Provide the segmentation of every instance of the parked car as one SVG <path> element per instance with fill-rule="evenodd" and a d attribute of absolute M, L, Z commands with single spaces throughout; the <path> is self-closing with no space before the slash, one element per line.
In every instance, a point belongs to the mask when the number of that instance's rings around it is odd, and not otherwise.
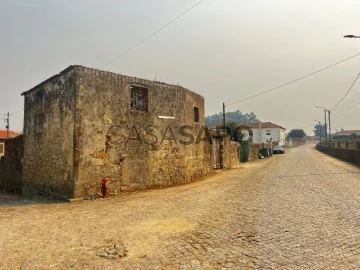
<path fill-rule="evenodd" d="M 285 150 L 283 146 L 279 145 L 275 146 L 274 145 L 273 152 L 275 154 L 285 154 Z"/>

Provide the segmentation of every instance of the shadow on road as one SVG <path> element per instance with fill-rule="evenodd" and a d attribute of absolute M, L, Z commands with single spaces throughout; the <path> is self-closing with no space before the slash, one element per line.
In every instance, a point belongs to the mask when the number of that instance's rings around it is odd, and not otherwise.
<path fill-rule="evenodd" d="M 0 207 L 5 206 L 20 206 L 24 205 L 43 204 L 64 203 L 64 201 L 49 197 L 37 196 L 36 198 L 32 198 L 30 199 L 18 194 L 2 191 L 0 191 Z"/>

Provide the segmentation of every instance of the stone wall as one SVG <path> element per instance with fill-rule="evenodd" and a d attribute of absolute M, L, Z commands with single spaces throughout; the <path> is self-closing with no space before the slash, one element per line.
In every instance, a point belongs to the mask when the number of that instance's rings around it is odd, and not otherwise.
<path fill-rule="evenodd" d="M 25 99 L 24 140 L 24 157 L 23 178 L 24 190 L 33 190 L 42 193 L 48 193 L 69 199 L 93 196 L 99 193 L 101 180 L 105 177 L 110 178 L 110 192 L 137 190 L 175 185 L 189 182 L 212 173 L 211 137 L 204 129 L 204 97 L 182 87 L 140 79 L 78 66 L 71 66 L 65 70 L 24 93 Z"/>
<path fill-rule="evenodd" d="M 236 167 L 240 164 L 239 157 L 239 143 L 235 141 L 231 141 L 230 142 L 229 137 L 224 137 L 224 159 L 223 161 L 224 165 L 224 169 L 227 169 Z"/>
<path fill-rule="evenodd" d="M 318 145 L 317 143 L 316 148 L 316 149 L 322 152 L 337 158 L 350 162 L 355 164 L 360 165 L 360 150 L 356 149 L 336 148 Z"/>
<path fill-rule="evenodd" d="M 74 69 L 70 67 L 59 74 L 47 80 L 23 94 L 25 98 L 24 131 L 24 147 L 23 180 L 24 188 L 33 189 L 39 191 L 39 193 L 49 193 L 67 198 L 73 197 L 74 191 L 74 150 L 73 143 L 74 139 L 75 101 L 75 84 L 76 78 Z"/>
<path fill-rule="evenodd" d="M 76 192 L 75 197 L 83 197 L 92 196 L 99 192 L 100 181 L 104 177 L 110 178 L 110 192 L 129 191 L 182 184 L 212 173 L 211 150 L 206 134 L 203 129 L 204 123 L 204 98 L 182 87 L 165 84 L 82 67 L 76 67 L 77 80 L 76 129 L 76 140 L 77 156 L 75 161 L 77 169 Z M 132 88 L 142 88 L 147 89 L 147 110 L 132 110 Z M 195 107 L 198 111 L 198 119 L 194 119 Z"/>
<path fill-rule="evenodd" d="M 272 146 L 272 144 L 264 143 L 260 144 L 250 144 L 249 159 L 250 160 L 254 160 L 258 159 L 258 154 L 260 149 L 265 148 L 273 147 Z"/>
<path fill-rule="evenodd" d="M 14 138 L 5 140 L 5 155 L 0 158 L 0 189 L 13 192 L 20 192 L 22 188 L 22 171 L 23 149 L 23 136 L 21 135 Z"/>

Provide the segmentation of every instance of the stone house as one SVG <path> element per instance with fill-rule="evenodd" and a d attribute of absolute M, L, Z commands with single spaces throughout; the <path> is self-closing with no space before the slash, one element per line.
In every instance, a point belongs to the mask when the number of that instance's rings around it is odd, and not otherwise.
<path fill-rule="evenodd" d="M 211 138 L 204 126 L 205 114 L 203 97 L 182 87 L 98 70 L 81 66 L 71 66 L 22 94 L 25 100 L 24 117 L 24 144 L 23 183 L 24 187 L 70 199 L 82 198 L 92 196 L 99 192 L 101 179 L 105 177 L 110 178 L 110 192 L 117 192 L 162 187 L 185 183 L 212 173 Z"/>

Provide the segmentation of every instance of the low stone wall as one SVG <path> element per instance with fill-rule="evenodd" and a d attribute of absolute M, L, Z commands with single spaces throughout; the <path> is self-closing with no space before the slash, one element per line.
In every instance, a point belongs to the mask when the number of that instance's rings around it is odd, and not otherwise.
<path fill-rule="evenodd" d="M 258 159 L 258 154 L 260 149 L 264 148 L 268 148 L 272 147 L 272 144 L 264 143 L 260 144 L 250 144 L 249 157 L 249 161 Z"/>
<path fill-rule="evenodd" d="M 21 135 L 17 137 L 12 139 L 7 139 L 5 142 L 5 155 L 0 158 L 0 189 L 8 191 L 20 193 L 22 188 L 22 169 L 23 147 L 23 136 Z"/>
<path fill-rule="evenodd" d="M 232 141 L 229 140 L 227 136 L 224 141 L 224 168 L 227 169 L 233 168 L 239 165 L 240 161 L 239 160 L 239 146 L 238 142 Z"/>
<path fill-rule="evenodd" d="M 316 145 L 316 149 L 324 153 L 340 159 L 343 160 L 359 165 L 360 165 L 360 150 L 355 149 L 337 148 L 322 146 L 318 144 Z"/>

